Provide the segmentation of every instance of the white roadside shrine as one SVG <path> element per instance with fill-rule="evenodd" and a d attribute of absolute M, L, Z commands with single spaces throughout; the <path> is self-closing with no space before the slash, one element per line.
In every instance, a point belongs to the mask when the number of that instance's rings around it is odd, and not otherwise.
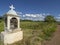
<path fill-rule="evenodd" d="M 20 27 L 20 17 L 19 16 L 14 9 L 16 8 L 12 6 L 14 5 L 11 5 L 10 8 L 11 8 L 4 16 L 4 21 L 5 19 L 4 24 L 4 30 L 5 31 L 1 32 L 1 40 L 4 44 L 5 45 L 14 43 L 23 39 L 23 32 Z"/>

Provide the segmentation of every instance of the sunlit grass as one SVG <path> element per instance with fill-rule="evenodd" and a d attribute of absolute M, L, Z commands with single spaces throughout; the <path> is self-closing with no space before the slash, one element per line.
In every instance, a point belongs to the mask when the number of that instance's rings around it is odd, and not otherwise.
<path fill-rule="evenodd" d="M 56 27 L 56 23 L 51 23 L 43 22 L 39 22 L 27 21 L 21 21 L 20 24 L 21 30 L 23 30 L 23 38 L 24 36 L 23 40 L 18 42 L 19 43 L 11 44 L 14 45 L 29 45 L 27 44 L 32 45 L 37 44 L 38 41 L 39 43 L 44 40 L 48 40 L 50 36 L 51 36 L 54 31 L 55 33 Z M 0 32 L 4 30 L 4 22 L 2 20 L 0 23 Z M 35 42 L 35 40 L 36 40 L 36 41 Z M 33 42 L 33 43 L 32 44 L 32 42 Z"/>

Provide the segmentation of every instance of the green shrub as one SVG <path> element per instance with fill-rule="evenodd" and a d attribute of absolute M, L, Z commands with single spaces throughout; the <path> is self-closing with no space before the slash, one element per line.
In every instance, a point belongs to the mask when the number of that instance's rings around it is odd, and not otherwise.
<path fill-rule="evenodd" d="M 4 30 L 4 22 L 2 20 L 0 23 L 0 32 Z"/>
<path fill-rule="evenodd" d="M 45 36 L 45 39 L 47 39 L 52 36 L 52 35 L 56 30 L 56 23 L 51 23 L 46 25 L 44 25 L 46 26 L 42 28 L 42 30 Z"/>

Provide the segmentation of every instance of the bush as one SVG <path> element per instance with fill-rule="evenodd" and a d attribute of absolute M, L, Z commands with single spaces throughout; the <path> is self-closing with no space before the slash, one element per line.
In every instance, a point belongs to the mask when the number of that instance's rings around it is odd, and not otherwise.
<path fill-rule="evenodd" d="M 45 27 L 42 28 L 43 33 L 44 33 L 46 41 L 49 37 L 53 36 L 52 35 L 56 30 L 56 23 L 49 23 L 48 25 L 48 22 L 46 26 L 45 24 Z"/>
<path fill-rule="evenodd" d="M 0 32 L 4 30 L 4 22 L 2 20 L 0 23 Z"/>
<path fill-rule="evenodd" d="M 53 16 L 49 15 L 45 17 L 45 22 L 51 22 L 49 23 L 53 22 L 56 22 L 55 18 Z"/>

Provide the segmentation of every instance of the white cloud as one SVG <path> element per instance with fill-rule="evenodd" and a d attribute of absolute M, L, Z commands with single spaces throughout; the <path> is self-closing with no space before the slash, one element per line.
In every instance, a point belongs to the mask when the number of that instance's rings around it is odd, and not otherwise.
<path fill-rule="evenodd" d="M 25 15 L 21 15 L 24 17 L 25 17 Z"/>
<path fill-rule="evenodd" d="M 32 14 L 25 14 L 25 16 L 30 17 L 36 17 L 36 15 Z"/>
<path fill-rule="evenodd" d="M 18 12 L 16 11 L 19 16 L 20 14 L 21 16 L 22 12 Z"/>
<path fill-rule="evenodd" d="M 45 14 L 45 13 L 41 14 L 25 14 L 23 15 L 22 13 L 21 17 L 22 19 L 33 20 L 40 20 L 40 21 L 44 20 L 45 16 L 50 15 L 49 13 Z"/>
<path fill-rule="evenodd" d="M 23 14 L 23 19 L 25 16 L 25 19 L 32 20 L 44 20 L 44 18 L 45 16 L 41 14 L 25 14 L 24 16 Z"/>
<path fill-rule="evenodd" d="M 31 17 L 37 17 L 37 15 L 32 14 Z"/>
<path fill-rule="evenodd" d="M 25 14 L 25 16 L 32 16 L 29 14 Z"/>
<path fill-rule="evenodd" d="M 60 21 L 60 13 L 56 18 L 55 16 L 56 21 Z"/>
<path fill-rule="evenodd" d="M 60 17 L 55 17 L 56 21 L 60 21 Z"/>
<path fill-rule="evenodd" d="M 43 18 L 44 18 L 44 15 L 40 14 L 39 15 L 38 17 Z"/>

